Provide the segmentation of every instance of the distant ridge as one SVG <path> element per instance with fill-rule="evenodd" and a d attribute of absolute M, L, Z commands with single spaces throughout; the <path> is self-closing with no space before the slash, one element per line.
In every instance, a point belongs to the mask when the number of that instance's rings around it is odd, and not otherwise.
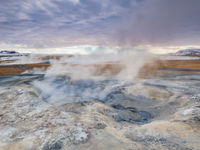
<path fill-rule="evenodd" d="M 26 53 L 22 53 L 12 50 L 1 50 L 0 53 L 0 57 L 5 57 L 18 56 L 26 56 L 30 54 Z"/>
<path fill-rule="evenodd" d="M 200 49 L 188 49 L 184 50 L 181 50 L 177 52 L 174 54 L 172 55 L 181 56 L 200 56 Z"/>
<path fill-rule="evenodd" d="M 1 64 L 3 60 L 3 62 L 8 61 L 13 61 L 18 60 L 21 56 L 25 56 L 29 55 L 25 53 L 20 53 L 16 51 L 12 50 L 1 50 L 0 53 L 0 62 Z"/>
<path fill-rule="evenodd" d="M 12 50 L 2 50 L 1 52 L 0 50 L 0 54 L 18 54 L 20 53 Z"/>

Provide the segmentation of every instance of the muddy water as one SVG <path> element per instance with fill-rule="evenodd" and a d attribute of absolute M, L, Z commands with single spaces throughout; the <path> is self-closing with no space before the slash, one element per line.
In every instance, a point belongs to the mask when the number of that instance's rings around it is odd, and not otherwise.
<path fill-rule="evenodd" d="M 129 82 L 114 80 L 101 80 L 97 81 L 91 80 L 73 80 L 66 76 L 54 76 L 46 77 L 42 74 L 23 74 L 14 76 L 0 77 L 0 149 L 4 150 L 36 150 L 77 150 L 81 149 L 94 150 L 100 150 L 104 149 L 111 150 L 122 150 L 171 149 L 187 150 L 191 149 L 198 150 L 200 146 L 200 75 L 187 74 L 172 74 L 151 76 L 151 78 L 136 78 L 133 82 Z"/>

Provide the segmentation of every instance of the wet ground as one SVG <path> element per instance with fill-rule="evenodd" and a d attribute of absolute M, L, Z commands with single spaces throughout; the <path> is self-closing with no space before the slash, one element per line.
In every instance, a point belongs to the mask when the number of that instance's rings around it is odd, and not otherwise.
<path fill-rule="evenodd" d="M 183 70 L 175 68 L 166 69 L 174 72 L 150 74 L 142 72 L 140 76 L 135 78 L 132 82 L 115 80 L 89 80 L 84 79 L 76 80 L 72 79 L 68 76 L 61 76 L 57 75 L 47 76 L 41 73 L 25 73 L 17 75 L 5 76 L 0 76 L 0 149 L 3 150 L 88 150 L 137 150 L 158 150 L 162 149 L 171 150 L 198 150 L 200 146 L 200 81 L 199 70 Z"/>

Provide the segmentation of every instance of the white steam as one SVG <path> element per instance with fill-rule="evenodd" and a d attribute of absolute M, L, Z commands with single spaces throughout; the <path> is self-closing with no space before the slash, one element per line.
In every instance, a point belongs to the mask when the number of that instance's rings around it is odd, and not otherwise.
<path fill-rule="evenodd" d="M 132 83 L 134 79 L 138 74 L 139 70 L 142 66 L 153 58 L 151 54 L 143 51 L 142 52 L 130 51 L 125 51 L 113 54 L 99 55 L 86 55 L 82 56 L 78 55 L 71 57 L 66 57 L 64 56 L 58 60 L 54 60 L 49 68 L 45 72 L 45 78 L 39 81 L 35 81 L 33 84 L 40 92 L 44 99 L 49 102 L 54 103 L 60 104 L 67 103 L 84 101 L 93 100 L 106 100 L 108 95 L 113 92 L 120 91 L 123 86 L 123 88 Z"/>
<path fill-rule="evenodd" d="M 143 52 L 133 51 L 124 51 L 112 54 L 86 55 L 77 55 L 73 57 L 63 57 L 60 59 L 55 61 L 51 66 L 46 72 L 46 77 L 54 75 L 54 76 L 61 75 L 65 75 L 69 76 L 73 79 L 75 80 L 84 79 L 96 79 L 100 80 L 111 79 L 119 80 L 132 81 L 137 75 L 140 68 L 146 63 L 151 60 L 152 60 L 153 56 L 150 54 L 146 52 L 142 51 Z"/>

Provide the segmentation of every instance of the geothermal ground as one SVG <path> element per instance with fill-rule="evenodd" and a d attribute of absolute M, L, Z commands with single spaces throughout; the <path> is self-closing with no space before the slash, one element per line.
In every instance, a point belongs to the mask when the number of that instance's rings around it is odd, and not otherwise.
<path fill-rule="evenodd" d="M 139 63 L 138 69 L 133 62 L 125 71 L 122 71 L 125 63 L 115 60 L 106 63 L 92 62 L 87 58 L 89 63 L 83 64 L 80 59 L 74 59 L 74 56 L 52 56 L 38 55 L 12 56 L 2 55 L 0 61 L 0 150 L 162 150 L 199 150 L 200 146 L 200 60 L 197 58 L 179 56 L 179 59 L 164 59 L 156 57 L 145 63 Z M 128 71 L 135 68 L 137 73 Z M 134 78 L 129 78 L 131 72 Z M 126 80 L 126 72 L 128 80 Z"/>

